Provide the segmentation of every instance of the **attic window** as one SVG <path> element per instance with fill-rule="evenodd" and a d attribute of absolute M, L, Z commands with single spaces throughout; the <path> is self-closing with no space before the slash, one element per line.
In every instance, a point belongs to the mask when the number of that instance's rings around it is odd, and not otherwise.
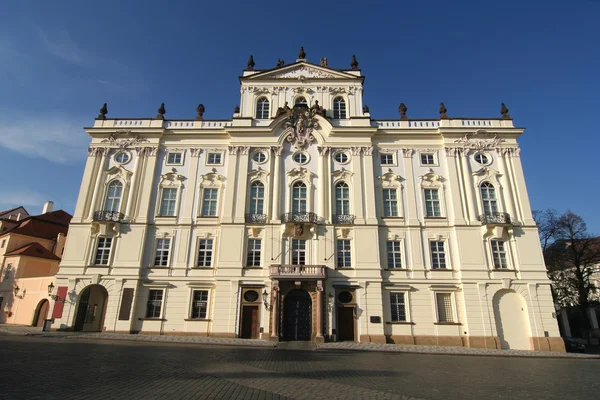
<path fill-rule="evenodd" d="M 298 105 L 307 105 L 307 101 L 305 97 L 299 97 L 295 100 L 295 104 Z"/>
<path fill-rule="evenodd" d="M 38 248 L 35 249 L 37 253 L 43 254 L 43 253 L 42 249 Z"/>

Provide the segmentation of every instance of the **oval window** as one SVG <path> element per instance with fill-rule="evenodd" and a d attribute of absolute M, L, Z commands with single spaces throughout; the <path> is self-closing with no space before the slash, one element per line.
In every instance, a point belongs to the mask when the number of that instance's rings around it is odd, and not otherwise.
<path fill-rule="evenodd" d="M 126 152 L 121 151 L 116 154 L 114 158 L 117 163 L 122 163 L 120 164 L 127 163 L 130 159 L 130 155 Z"/>
<path fill-rule="evenodd" d="M 253 160 L 258 163 L 263 163 L 266 161 L 267 157 L 265 153 L 261 151 L 256 153 L 255 153 L 253 157 Z"/>
<path fill-rule="evenodd" d="M 298 152 L 294 154 L 293 157 L 294 162 L 298 163 L 299 164 L 304 164 L 308 162 L 308 156 L 306 153 L 302 152 Z"/>
<path fill-rule="evenodd" d="M 483 153 L 476 153 L 474 157 L 476 162 L 479 164 L 484 165 L 488 165 L 490 162 L 491 161 L 489 156 L 487 154 Z"/>
<path fill-rule="evenodd" d="M 349 160 L 349 159 L 348 155 L 344 152 L 340 152 L 342 151 L 335 153 L 334 158 L 334 160 L 338 163 L 342 164 L 346 164 Z"/>
<path fill-rule="evenodd" d="M 344 304 L 349 303 L 353 300 L 353 296 L 351 292 L 345 291 L 338 294 L 338 300 L 339 302 Z"/>
<path fill-rule="evenodd" d="M 244 293 L 244 300 L 248 302 L 255 302 L 259 297 L 259 295 L 257 291 L 253 290 L 249 290 Z"/>

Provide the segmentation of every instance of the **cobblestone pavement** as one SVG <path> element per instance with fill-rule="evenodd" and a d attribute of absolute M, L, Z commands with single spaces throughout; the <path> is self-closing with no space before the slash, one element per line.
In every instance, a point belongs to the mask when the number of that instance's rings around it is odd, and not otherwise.
<path fill-rule="evenodd" d="M 7 399 L 236 399 L 465 399 L 585 399 L 596 398 L 600 385 L 597 372 L 600 360 L 576 359 L 481 357 L 375 352 L 354 352 L 331 350 L 312 350 L 313 346 L 287 345 L 288 349 L 278 348 L 236 347 L 183 343 L 104 341 L 86 339 L 68 340 L 68 336 L 42 337 L 0 335 L 0 358 L 4 367 L 0 381 L 0 399 Z"/>

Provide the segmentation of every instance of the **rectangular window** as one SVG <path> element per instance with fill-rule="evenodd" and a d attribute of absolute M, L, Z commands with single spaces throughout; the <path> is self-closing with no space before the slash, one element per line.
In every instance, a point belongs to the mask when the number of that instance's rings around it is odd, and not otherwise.
<path fill-rule="evenodd" d="M 156 247 L 154 265 L 157 266 L 168 266 L 170 246 L 171 239 L 156 239 Z"/>
<path fill-rule="evenodd" d="M 391 165 L 395 165 L 394 158 L 394 154 L 392 153 L 388 153 L 390 154 L 382 153 L 384 154 L 380 154 L 380 164 L 383 166 Z"/>
<path fill-rule="evenodd" d="M 435 165 L 435 158 L 433 153 L 421 153 L 421 165 Z"/>
<path fill-rule="evenodd" d="M 222 153 L 218 152 L 209 152 L 208 154 L 207 152 L 206 164 L 209 165 L 221 165 L 222 163 Z"/>
<path fill-rule="evenodd" d="M 162 193 L 159 216 L 175 216 L 176 205 L 177 193 L 177 189 L 173 188 L 163 188 Z"/>
<path fill-rule="evenodd" d="M 351 244 L 350 240 L 337 240 L 337 268 L 347 268 L 351 267 Z"/>
<path fill-rule="evenodd" d="M 6 239 L 3 239 L 1 244 L 0 248 L 4 248 L 5 247 Z"/>
<path fill-rule="evenodd" d="M 217 209 L 218 189 L 204 189 L 203 192 L 202 216 L 217 216 Z"/>
<path fill-rule="evenodd" d="M 246 265 L 249 267 L 260 267 L 261 255 L 261 239 L 248 239 L 247 257 L 247 261 Z"/>
<path fill-rule="evenodd" d="M 391 269 L 394 268 L 402 268 L 401 255 L 401 241 L 387 241 L 387 268 Z"/>
<path fill-rule="evenodd" d="M 179 152 L 169 152 L 167 155 L 167 164 L 170 165 L 181 165 L 183 160 L 183 154 Z"/>
<path fill-rule="evenodd" d="M 383 199 L 384 213 L 384 217 L 398 217 L 398 210 L 397 189 L 383 189 Z"/>
<path fill-rule="evenodd" d="M 7 266 L 4 273 L 3 281 L 7 281 L 10 277 L 10 275 L 12 271 L 12 264 L 7 264 Z"/>
<path fill-rule="evenodd" d="M 296 239 L 292 239 L 292 260 L 291 265 L 306 265 L 306 240 Z"/>
<path fill-rule="evenodd" d="M 506 257 L 505 242 L 500 240 L 491 240 L 491 244 L 493 257 L 494 268 L 499 269 L 506 269 L 508 266 Z"/>
<path fill-rule="evenodd" d="M 441 212 L 439 196 L 439 189 L 425 189 L 424 192 L 426 211 L 426 217 L 441 217 Z"/>
<path fill-rule="evenodd" d="M 98 239 L 96 252 L 94 262 L 95 265 L 108 265 L 109 261 L 110 253 L 112 242 L 112 238 L 108 237 L 100 237 Z"/>
<path fill-rule="evenodd" d="M 212 267 L 213 243 L 213 239 L 201 239 L 199 241 L 198 252 L 197 267 Z"/>
<path fill-rule="evenodd" d="M 161 318 L 161 311 L 164 291 L 161 289 L 150 289 L 147 303 L 146 318 Z"/>
<path fill-rule="evenodd" d="M 391 318 L 391 322 L 407 322 L 405 297 L 406 293 L 390 293 Z"/>
<path fill-rule="evenodd" d="M 444 241 L 430 241 L 430 249 L 431 255 L 432 269 L 446 269 L 446 263 L 444 245 Z"/>
<path fill-rule="evenodd" d="M 445 322 L 454 322 L 453 312 L 452 297 L 452 293 L 436 293 L 436 299 L 438 318 L 438 322 L 444 323 Z"/>
<path fill-rule="evenodd" d="M 193 290 L 192 295 L 191 313 L 190 316 L 191 319 L 206 319 L 207 317 L 208 292 L 209 290 Z"/>

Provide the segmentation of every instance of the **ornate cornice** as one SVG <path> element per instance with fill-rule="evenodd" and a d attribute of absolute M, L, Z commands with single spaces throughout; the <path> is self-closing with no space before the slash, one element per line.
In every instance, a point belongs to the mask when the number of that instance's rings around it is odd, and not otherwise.
<path fill-rule="evenodd" d="M 484 130 L 478 130 L 478 131 L 465 134 L 461 139 L 455 140 L 455 143 L 461 144 L 464 148 L 477 151 L 489 150 L 499 147 L 497 146 L 501 143 L 505 141 L 497 137 L 497 135 L 488 132 Z"/>
<path fill-rule="evenodd" d="M 126 130 L 118 131 L 110 134 L 108 138 L 101 141 L 101 143 L 107 143 L 112 146 L 116 146 L 122 149 L 135 145 L 139 143 L 146 143 L 150 142 L 145 138 L 141 138 L 138 134 L 134 134 L 130 131 Z"/>

